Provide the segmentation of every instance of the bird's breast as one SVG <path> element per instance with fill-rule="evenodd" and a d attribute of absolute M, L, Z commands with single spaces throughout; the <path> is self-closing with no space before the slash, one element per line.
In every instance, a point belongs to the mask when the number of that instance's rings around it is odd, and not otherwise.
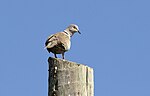
<path fill-rule="evenodd" d="M 64 46 L 66 51 L 68 51 L 69 50 L 71 46 L 71 43 L 70 38 L 71 40 L 70 35 L 67 34 L 63 32 L 63 34 L 61 38 L 61 42 L 63 43 L 63 47 Z"/>
<path fill-rule="evenodd" d="M 70 39 L 67 43 L 66 41 L 67 46 L 66 49 L 67 51 L 70 50 L 71 44 Z"/>

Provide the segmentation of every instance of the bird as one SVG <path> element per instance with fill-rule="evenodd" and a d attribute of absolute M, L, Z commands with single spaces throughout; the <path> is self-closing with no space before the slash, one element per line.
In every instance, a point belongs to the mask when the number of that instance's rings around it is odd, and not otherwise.
<path fill-rule="evenodd" d="M 55 33 L 55 34 L 50 35 L 47 39 L 45 43 L 45 50 L 46 48 L 49 53 L 51 52 L 53 53 L 55 58 L 57 58 L 57 55 L 55 54 L 62 54 L 62 59 L 65 59 L 65 56 L 64 55 L 66 51 L 70 50 L 71 44 L 71 37 L 75 34 L 73 33 L 77 33 L 77 31 L 80 35 L 82 33 L 79 31 L 79 27 L 75 24 L 70 24 L 64 31 Z"/>

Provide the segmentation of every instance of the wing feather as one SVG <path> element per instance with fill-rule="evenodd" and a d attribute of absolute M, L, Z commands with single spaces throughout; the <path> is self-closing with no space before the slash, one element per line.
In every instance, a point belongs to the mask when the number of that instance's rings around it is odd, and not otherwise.
<path fill-rule="evenodd" d="M 52 35 L 50 36 L 49 36 L 45 43 L 45 45 L 46 47 L 44 48 L 51 48 L 55 46 L 59 43 L 59 39 L 56 37 L 58 36 Z"/>

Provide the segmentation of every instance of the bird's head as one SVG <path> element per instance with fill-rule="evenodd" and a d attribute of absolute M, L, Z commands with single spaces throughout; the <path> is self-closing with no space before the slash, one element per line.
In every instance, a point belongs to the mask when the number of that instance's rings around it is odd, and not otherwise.
<path fill-rule="evenodd" d="M 71 32 L 73 33 L 78 32 L 80 34 L 81 34 L 77 25 L 73 24 L 70 25 L 66 28 Z"/>

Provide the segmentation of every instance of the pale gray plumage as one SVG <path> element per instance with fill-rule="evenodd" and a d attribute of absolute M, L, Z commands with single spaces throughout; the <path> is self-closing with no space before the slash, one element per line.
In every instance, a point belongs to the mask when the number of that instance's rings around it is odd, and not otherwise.
<path fill-rule="evenodd" d="M 48 37 L 48 38 L 45 43 L 45 49 L 46 47 L 49 53 L 51 52 L 54 53 L 55 58 L 57 58 L 56 54 L 62 54 L 62 58 L 64 59 L 64 53 L 70 49 L 71 43 L 70 38 L 71 40 L 71 37 L 75 34 L 73 33 L 79 32 L 77 33 L 81 34 L 77 25 L 73 24 L 69 25 L 63 32 L 59 32 Z"/>

